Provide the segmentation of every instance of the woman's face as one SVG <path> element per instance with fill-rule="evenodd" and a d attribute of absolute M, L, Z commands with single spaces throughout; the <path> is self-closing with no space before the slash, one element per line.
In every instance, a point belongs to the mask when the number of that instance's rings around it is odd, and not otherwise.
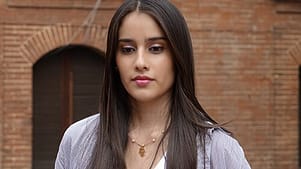
<path fill-rule="evenodd" d="M 119 41 L 116 59 L 117 66 L 122 83 L 125 88 L 134 101 L 139 102 L 150 102 L 163 99 L 169 99 L 172 86 L 174 82 L 174 74 L 172 57 L 168 42 L 164 34 L 159 26 L 152 17 L 147 14 L 138 12 L 132 12 L 124 18 L 119 31 Z"/>

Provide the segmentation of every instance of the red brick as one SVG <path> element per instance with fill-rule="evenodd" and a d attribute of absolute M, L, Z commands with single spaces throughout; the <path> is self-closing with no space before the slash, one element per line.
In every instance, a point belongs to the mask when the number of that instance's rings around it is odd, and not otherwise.
<path fill-rule="evenodd" d="M 173 0 L 182 12 L 187 20 L 192 37 L 195 56 L 195 64 L 197 96 L 204 108 L 216 119 L 221 123 L 234 120 L 226 125 L 235 135 L 245 150 L 248 159 L 254 169 L 298 169 L 298 155 L 298 122 L 298 90 L 298 67 L 301 63 L 301 10 L 300 3 L 281 2 L 266 0 L 245 0 L 241 1 L 229 0 L 184 0 Z M 0 112 L 0 169 L 27 169 L 31 168 L 32 95 L 32 65 L 46 53 L 57 47 L 67 43 L 89 13 L 95 1 L 89 0 L 85 1 L 63 0 L 59 1 L 39 0 L 0 0 L 0 50 Z M 108 23 L 115 9 L 122 0 L 103 0 L 103 5 L 98 12 L 94 23 L 89 29 L 90 41 L 83 41 L 84 34 L 80 34 L 73 42 L 80 43 L 96 48 L 102 51 L 105 49 L 105 39 Z"/>

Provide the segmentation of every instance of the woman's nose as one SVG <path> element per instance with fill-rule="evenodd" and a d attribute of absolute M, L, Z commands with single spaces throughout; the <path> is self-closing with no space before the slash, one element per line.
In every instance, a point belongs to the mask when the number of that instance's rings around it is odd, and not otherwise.
<path fill-rule="evenodd" d="M 138 71 L 145 71 L 149 69 L 149 67 L 147 63 L 147 61 L 145 57 L 145 51 L 141 49 L 139 51 L 138 49 L 137 56 L 135 62 L 135 69 Z"/>

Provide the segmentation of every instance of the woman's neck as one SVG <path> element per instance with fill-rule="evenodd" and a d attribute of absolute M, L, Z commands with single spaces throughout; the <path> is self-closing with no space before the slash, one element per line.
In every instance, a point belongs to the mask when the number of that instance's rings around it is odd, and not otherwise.
<path fill-rule="evenodd" d="M 169 107 L 170 103 L 167 99 L 165 101 L 161 100 L 157 100 L 153 102 L 133 102 L 133 110 L 131 119 L 130 124 L 130 132 L 136 133 L 134 134 L 136 135 L 144 135 L 144 132 L 147 135 L 155 135 L 159 132 L 161 132 L 166 129 L 168 121 L 169 115 Z"/>

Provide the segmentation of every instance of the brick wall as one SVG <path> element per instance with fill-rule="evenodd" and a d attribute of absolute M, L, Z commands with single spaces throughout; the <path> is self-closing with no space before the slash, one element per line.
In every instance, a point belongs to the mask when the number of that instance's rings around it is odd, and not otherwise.
<path fill-rule="evenodd" d="M 298 155 L 298 67 L 301 63 L 301 3 L 296 1 L 250 0 L 237 1 L 233 0 L 172 0 L 184 14 L 191 32 L 195 54 L 197 95 L 201 103 L 210 114 L 220 122 L 232 121 L 226 125 L 235 135 L 243 147 L 253 169 L 298 169 Z M 0 142 L 0 169 L 31 169 L 32 89 L 32 66 L 39 58 L 52 49 L 68 43 L 89 13 L 95 1 L 73 1 L 66 0 L 56 1 L 41 0 L 36 2 L 27 0 L 0 0 L 0 20 Z M 105 46 L 105 36 L 108 22 L 114 10 L 122 0 L 103 0 L 103 4 L 96 17 L 96 22 L 88 28 L 88 42 L 85 34 L 79 34 L 72 43 L 83 44 L 103 50 Z"/>
<path fill-rule="evenodd" d="M 3 122 L 4 124 L 3 117 L 3 108 L 2 110 L 3 104 L 3 100 L 2 102 L 3 94 L 3 71 L 2 67 L 3 59 L 3 49 L 2 40 L 0 40 L 0 68 L 1 66 L 0 73 L 0 87 L 1 85 L 0 90 L 0 108 L 1 106 L 0 111 L 0 168 L 3 168 L 1 167 L 2 165 L 2 159 L 3 153 L 2 148 L 3 142 L 2 144 L 3 132 Z M 2 25 L 0 25 L 0 37 L 3 37 Z"/>
<path fill-rule="evenodd" d="M 197 11 L 190 15 L 187 7 L 187 15 L 195 45 L 198 94 L 200 100 L 206 108 L 218 121 L 223 122 L 233 121 L 227 127 L 231 130 L 240 141 L 253 168 L 272 168 L 273 162 L 273 136 L 272 106 L 273 95 L 272 80 L 273 69 L 272 64 L 273 57 L 272 52 L 272 26 L 268 21 L 274 17 L 271 2 L 267 1 L 259 3 L 258 1 L 201 1 Z"/>
<path fill-rule="evenodd" d="M 290 161 L 295 161 L 299 160 L 298 153 L 297 149 L 299 148 L 298 141 L 298 133 L 300 129 L 298 127 L 299 124 L 298 119 L 298 107 L 301 105 L 298 105 L 298 81 L 299 69 L 298 67 L 301 63 L 296 61 L 289 53 L 289 49 L 293 48 L 296 44 L 301 38 L 301 33 L 300 31 L 301 27 L 289 26 L 282 27 L 275 27 L 274 32 L 275 49 L 274 54 L 275 54 L 274 67 L 274 106 L 275 104 L 273 111 L 275 127 L 275 134 L 274 138 L 275 142 L 275 166 L 283 168 L 292 168 Z M 301 58 L 301 49 L 298 54 L 298 57 Z M 301 46 L 297 47 L 300 49 Z"/>
<path fill-rule="evenodd" d="M 3 98 L 5 103 L 3 107 L 4 113 L 3 117 L 4 121 L 3 140 L 3 151 L 5 152 L 5 156 L 3 156 L 3 168 L 30 168 L 31 163 L 32 123 L 31 125 L 32 113 L 32 66 L 37 60 L 47 52 L 64 44 L 70 43 L 66 40 L 72 38 L 77 29 L 73 28 L 68 25 L 59 25 L 51 27 L 47 27 L 32 25 L 26 25 L 26 26 L 6 24 L 3 30 L 5 35 L 4 38 L 4 47 L 7 51 L 4 52 L 4 62 L 3 66 L 5 78 L 4 81 L 4 93 Z M 105 40 L 105 30 L 100 30 L 99 26 L 92 26 L 91 28 L 87 28 L 91 34 L 90 43 L 86 43 L 86 45 L 93 46 L 100 49 L 103 44 L 97 42 Z M 72 43 L 80 43 L 80 38 L 76 38 Z M 54 38 L 54 34 L 62 36 Z M 84 36 L 81 32 L 78 37 L 82 37 Z M 25 40 L 18 40 L 21 36 Z M 47 40 L 52 42 L 47 44 L 46 45 Z M 35 35 L 35 31 L 40 33 Z M 40 45 L 36 45 L 37 41 Z"/>

